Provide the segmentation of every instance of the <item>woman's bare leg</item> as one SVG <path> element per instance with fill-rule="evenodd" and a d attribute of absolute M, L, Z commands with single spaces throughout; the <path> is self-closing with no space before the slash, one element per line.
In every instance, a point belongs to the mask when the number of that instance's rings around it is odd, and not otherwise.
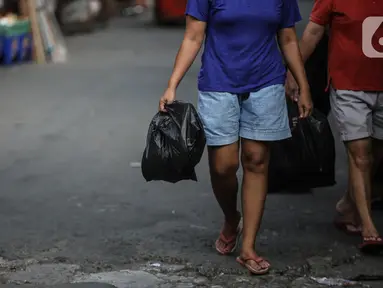
<path fill-rule="evenodd" d="M 241 156 L 244 173 L 242 191 L 242 202 L 244 218 L 243 240 L 241 254 L 242 259 L 258 259 L 259 257 L 255 251 L 255 244 L 256 236 L 260 226 L 263 214 L 265 201 L 267 192 L 269 157 L 269 147 L 268 143 L 254 141 L 252 140 L 242 139 L 242 154 Z M 246 263 L 256 270 L 268 268 L 271 265 L 266 261 L 254 261 L 250 260 Z"/>
<path fill-rule="evenodd" d="M 237 209 L 238 180 L 236 174 L 239 167 L 239 142 L 233 144 L 224 146 L 214 147 L 208 147 L 209 162 L 211 181 L 214 194 L 224 214 L 225 220 L 224 226 L 222 230 L 222 233 L 226 239 L 235 238 L 237 232 L 237 228 L 240 218 L 240 214 Z M 226 250 L 227 243 L 225 243 L 219 239 L 216 244 L 218 250 Z"/>

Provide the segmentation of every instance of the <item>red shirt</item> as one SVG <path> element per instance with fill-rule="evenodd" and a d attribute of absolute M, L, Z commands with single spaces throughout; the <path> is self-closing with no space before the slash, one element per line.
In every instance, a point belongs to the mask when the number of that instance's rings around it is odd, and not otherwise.
<path fill-rule="evenodd" d="M 362 48 L 362 23 L 367 17 L 374 16 L 381 16 L 383 20 L 383 0 L 315 0 L 315 4 L 311 13 L 310 20 L 315 23 L 321 25 L 329 25 L 330 29 L 328 67 L 329 65 L 329 75 L 332 86 L 336 89 L 344 90 L 367 91 L 383 91 L 383 45 L 379 44 L 379 39 L 383 37 L 383 22 L 380 26 L 372 38 L 371 44 L 374 49 L 380 53 L 381 58 L 370 58 L 364 55 Z"/>

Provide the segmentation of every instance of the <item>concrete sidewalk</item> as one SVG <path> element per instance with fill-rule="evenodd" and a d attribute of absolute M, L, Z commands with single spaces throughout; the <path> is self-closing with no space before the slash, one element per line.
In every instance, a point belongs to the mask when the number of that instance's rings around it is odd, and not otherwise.
<path fill-rule="evenodd" d="M 300 267 L 289 267 L 283 271 L 273 269 L 269 275 L 261 276 L 251 276 L 242 269 L 231 269 L 207 264 L 198 266 L 191 264 L 169 264 L 157 262 L 151 262 L 127 269 L 115 271 L 108 271 L 88 273 L 79 265 L 58 263 L 37 263 L 32 261 L 21 263 L 2 261 L 2 269 L 7 268 L 8 272 L 1 272 L 1 281 L 8 284 L 0 285 L 0 288 L 32 287 L 41 288 L 106 288 L 110 287 L 123 288 L 176 288 L 199 287 L 222 288 L 230 287 L 239 288 L 257 287 L 262 288 L 322 288 L 326 286 L 335 287 L 368 287 L 375 288 L 382 287 L 383 282 L 376 281 L 367 283 L 358 282 L 357 276 L 359 276 L 363 266 L 370 265 L 365 262 L 355 259 L 349 263 L 335 263 L 334 259 L 323 257 L 313 257 Z M 375 272 L 365 269 L 365 274 L 371 276 Z M 374 275 L 379 276 L 376 270 Z"/>
<path fill-rule="evenodd" d="M 45 285 L 41 285 L 23 284 L 6 284 L 0 285 L 0 288 L 29 288 L 27 287 L 34 288 L 115 288 L 115 286 L 109 284 L 101 283 L 71 283 L 67 284 L 62 284 L 49 286 Z"/>

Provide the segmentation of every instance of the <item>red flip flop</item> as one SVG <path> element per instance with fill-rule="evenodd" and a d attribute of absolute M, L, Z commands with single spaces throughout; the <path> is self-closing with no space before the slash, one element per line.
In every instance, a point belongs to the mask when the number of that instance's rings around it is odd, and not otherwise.
<path fill-rule="evenodd" d="M 269 266 L 266 268 L 261 268 L 259 264 L 263 262 L 270 263 L 261 257 L 254 257 L 244 258 L 240 256 L 236 258 L 236 260 L 239 264 L 247 269 L 251 274 L 258 275 L 264 275 L 268 273 L 271 267 L 269 263 Z M 249 261 L 253 261 L 257 263 L 260 268 L 261 269 L 256 269 L 252 266 L 247 263 Z"/>
<path fill-rule="evenodd" d="M 359 248 L 363 253 L 377 255 L 383 252 L 383 239 L 380 237 L 363 237 L 363 241 L 362 244 L 359 245 Z"/>
<path fill-rule="evenodd" d="M 233 253 L 236 249 L 239 243 L 243 228 L 243 221 L 242 217 L 241 217 L 237 227 L 236 233 L 232 235 L 233 236 L 228 238 L 224 236 L 222 232 L 220 233 L 219 237 L 216 241 L 215 244 L 215 248 L 218 253 L 225 256 L 226 255 Z M 225 247 L 221 249 L 219 243 L 223 243 Z"/>

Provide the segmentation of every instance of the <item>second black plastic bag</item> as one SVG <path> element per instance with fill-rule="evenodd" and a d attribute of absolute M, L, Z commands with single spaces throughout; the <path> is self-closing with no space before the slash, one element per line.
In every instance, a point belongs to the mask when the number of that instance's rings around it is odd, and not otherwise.
<path fill-rule="evenodd" d="M 383 161 L 381 161 L 379 165 L 375 175 L 374 180 L 375 181 L 379 183 L 383 183 Z"/>
<path fill-rule="evenodd" d="M 313 53 L 307 60 L 305 66 L 306 74 L 309 85 L 314 107 L 322 113 L 329 116 L 330 110 L 330 89 L 327 89 L 328 83 L 328 52 L 329 38 L 328 33 L 325 33 L 320 41 L 317 45 Z"/>
<path fill-rule="evenodd" d="M 192 180 L 197 181 L 195 170 L 195 166 L 199 163 L 203 154 L 206 142 L 205 136 L 202 123 L 195 108 L 192 104 L 180 102 L 176 101 L 166 107 L 167 112 L 158 112 L 151 121 L 148 132 L 146 147 L 143 155 L 141 168 L 143 176 L 147 181 L 160 180 L 173 183 L 183 180 Z"/>
<path fill-rule="evenodd" d="M 311 116 L 305 119 L 299 119 L 299 113 L 297 105 L 289 101 L 288 105 L 290 125 L 293 134 L 291 138 L 273 143 L 271 148 L 269 172 L 269 192 L 276 192 L 287 190 L 292 192 L 305 191 L 315 188 L 331 186 L 335 185 L 335 141 L 326 115 L 323 114 L 316 109 Z"/>

